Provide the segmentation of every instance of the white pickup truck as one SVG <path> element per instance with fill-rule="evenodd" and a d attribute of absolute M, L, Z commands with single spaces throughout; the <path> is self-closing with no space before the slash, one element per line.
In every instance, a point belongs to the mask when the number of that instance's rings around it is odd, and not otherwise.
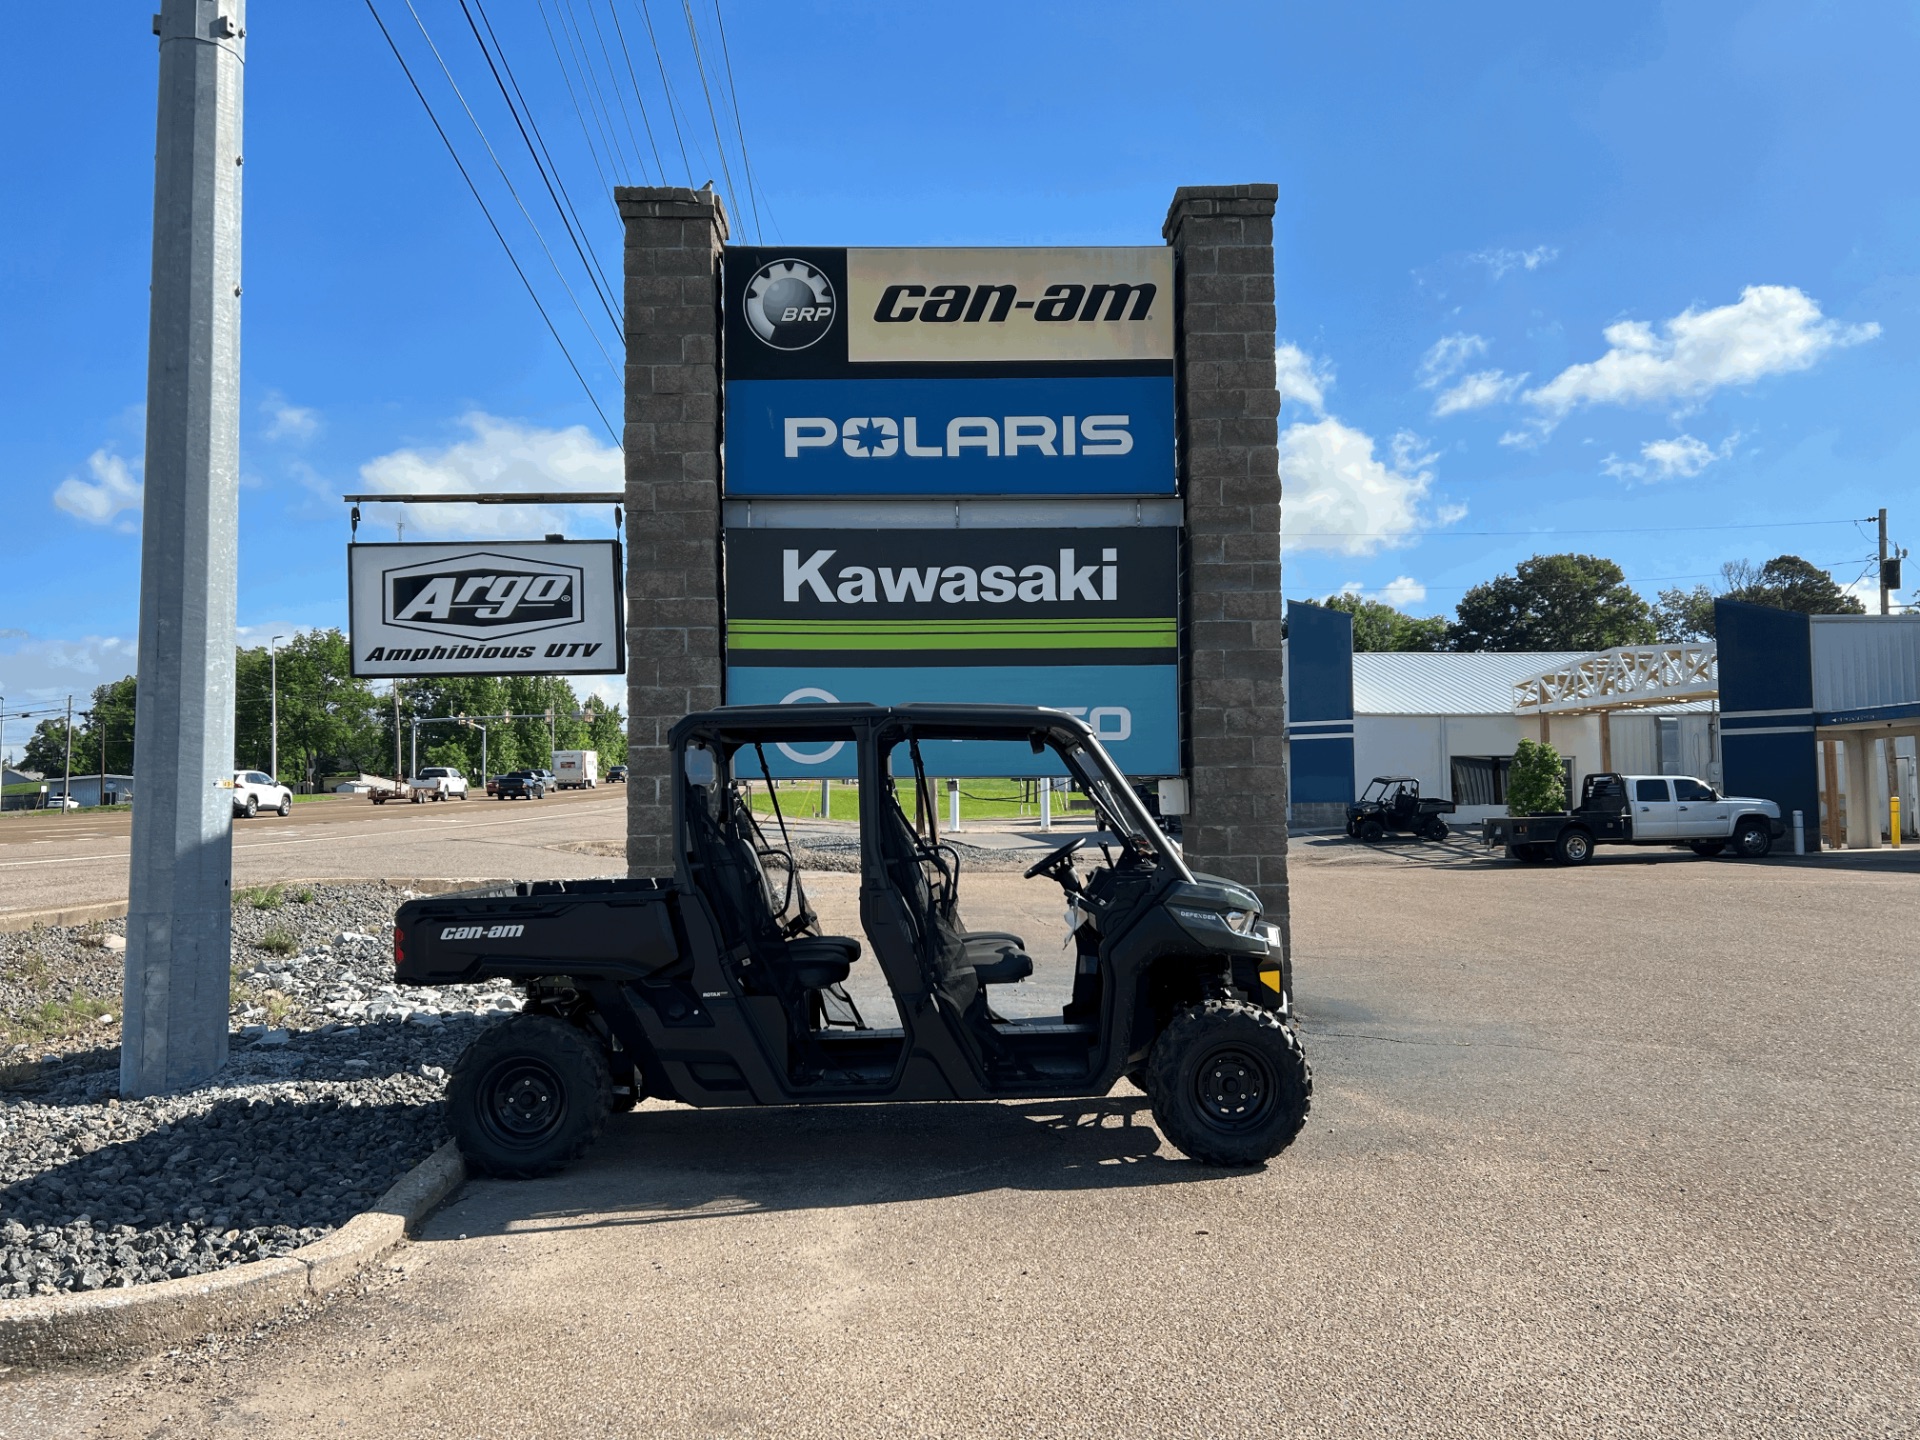
<path fill-rule="evenodd" d="M 1578 809 L 1554 815 L 1492 817 L 1483 822 L 1483 843 L 1504 846 L 1507 856 L 1524 861 L 1556 860 L 1564 864 L 1581 864 L 1592 858 L 1594 848 L 1602 843 L 1686 847 L 1707 858 L 1730 848 L 1742 858 L 1762 858 L 1785 832 L 1778 803 L 1766 799 L 1718 795 L 1711 786 L 1693 777 L 1622 775 L 1608 772 L 1586 776 Z"/>
<path fill-rule="evenodd" d="M 420 775 L 407 781 L 413 803 L 419 803 L 424 800 L 441 801 L 451 798 L 466 800 L 468 796 L 468 783 L 458 770 L 448 767 L 425 767 Z"/>

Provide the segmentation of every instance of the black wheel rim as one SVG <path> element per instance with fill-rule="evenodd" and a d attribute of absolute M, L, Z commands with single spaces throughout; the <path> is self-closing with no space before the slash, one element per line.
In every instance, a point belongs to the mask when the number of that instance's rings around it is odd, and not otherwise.
<path fill-rule="evenodd" d="M 1238 1131 L 1259 1125 L 1276 1104 L 1277 1078 L 1270 1063 L 1256 1052 L 1235 1045 L 1214 1050 L 1202 1058 L 1194 1074 L 1194 1094 L 1200 1116 L 1207 1125 L 1219 1131 Z"/>
<path fill-rule="evenodd" d="M 515 1056 L 500 1060 L 485 1073 L 479 1087 L 478 1118 L 492 1140 L 512 1148 L 533 1148 L 561 1127 L 568 1111 L 564 1085 L 554 1067 L 533 1056 Z"/>

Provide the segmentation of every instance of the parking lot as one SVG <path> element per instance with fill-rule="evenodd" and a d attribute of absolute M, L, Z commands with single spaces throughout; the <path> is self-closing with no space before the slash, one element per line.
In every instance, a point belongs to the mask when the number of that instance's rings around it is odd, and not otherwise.
<path fill-rule="evenodd" d="M 1572 871 L 1481 862 L 1469 852 L 1307 841 L 1295 853 L 1295 935 L 1304 1038 L 1317 1075 L 1314 1117 L 1296 1145 L 1261 1172 L 1207 1171 L 1165 1148 L 1127 1085 L 1100 1102 L 701 1113 L 653 1103 L 615 1121 L 583 1166 L 547 1181 L 470 1183 L 372 1292 L 266 1336 L 84 1381 L 0 1383 L 0 1433 L 43 1433 L 103 1420 L 103 1435 L 391 1436 L 1302 1435 L 1885 1435 L 1913 1433 L 1916 1016 L 1915 855 L 1751 864 L 1639 853 Z M 962 897 L 1040 916 L 1017 875 L 979 873 Z"/>

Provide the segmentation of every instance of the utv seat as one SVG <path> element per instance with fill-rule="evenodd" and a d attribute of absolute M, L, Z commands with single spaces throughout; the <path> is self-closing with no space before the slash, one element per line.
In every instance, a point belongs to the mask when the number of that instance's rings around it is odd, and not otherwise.
<path fill-rule="evenodd" d="M 1019 937 L 1001 933 L 987 934 L 965 934 L 963 941 L 967 961 L 982 985 L 1010 984 L 1031 976 L 1034 972 L 1034 961 L 1024 950 L 1024 943 Z"/>
<path fill-rule="evenodd" d="M 830 936 L 802 936 L 784 942 L 778 951 L 767 951 L 768 963 L 783 965 L 792 976 L 796 986 L 803 990 L 817 990 L 844 983 L 848 979 L 853 962 L 859 958 L 861 951 L 860 941 L 850 937 Z"/>

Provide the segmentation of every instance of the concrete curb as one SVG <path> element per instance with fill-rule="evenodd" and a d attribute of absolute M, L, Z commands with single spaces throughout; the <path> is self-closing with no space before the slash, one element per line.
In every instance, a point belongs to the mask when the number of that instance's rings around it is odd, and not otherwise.
<path fill-rule="evenodd" d="M 163 1346 L 215 1331 L 232 1331 L 265 1321 L 334 1291 L 405 1242 L 408 1233 L 465 1180 L 467 1169 L 451 1139 L 394 1184 L 369 1211 L 361 1213 L 329 1235 L 286 1256 L 246 1263 L 209 1274 L 117 1289 L 0 1301 L 0 1366 L 38 1367 Z"/>
<path fill-rule="evenodd" d="M 0 912 L 0 933 L 15 933 L 30 930 L 37 926 L 60 927 L 125 917 L 129 902 L 123 899 L 30 910 Z M 287 887 L 335 885 L 386 884 L 427 895 L 502 882 L 487 878 L 442 878 L 323 877 L 319 878 L 299 878 L 262 882 Z"/>

